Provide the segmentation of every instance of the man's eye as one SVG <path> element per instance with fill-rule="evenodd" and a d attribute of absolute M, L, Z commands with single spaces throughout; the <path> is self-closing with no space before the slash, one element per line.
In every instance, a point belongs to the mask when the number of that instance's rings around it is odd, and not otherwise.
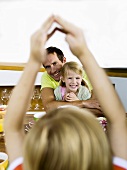
<path fill-rule="evenodd" d="M 45 66 L 45 69 L 49 69 L 51 67 L 49 66 Z"/>
<path fill-rule="evenodd" d="M 57 65 L 57 62 L 54 62 L 53 64 L 54 66 Z"/>
<path fill-rule="evenodd" d="M 80 79 L 78 76 L 76 79 Z"/>

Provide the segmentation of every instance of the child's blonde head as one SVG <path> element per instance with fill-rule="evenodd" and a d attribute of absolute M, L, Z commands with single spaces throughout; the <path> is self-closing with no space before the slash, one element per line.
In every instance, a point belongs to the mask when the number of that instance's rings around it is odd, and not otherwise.
<path fill-rule="evenodd" d="M 83 78 L 84 72 L 83 67 L 79 64 L 77 62 L 69 61 L 71 62 L 66 62 L 63 66 L 61 70 L 61 78 L 60 85 L 62 86 L 66 86 L 64 81 L 62 80 L 65 79 L 68 75 L 68 71 L 72 71 L 79 75 Z M 88 87 L 86 82 L 82 79 L 82 83 L 81 84 L 86 86 L 87 87 Z"/>
<path fill-rule="evenodd" d="M 82 77 L 83 77 L 83 69 L 81 65 L 80 66 L 77 62 L 69 61 L 71 62 L 66 62 L 63 66 L 61 70 L 61 75 L 64 77 L 66 77 L 68 73 L 68 69 L 69 70 L 73 71 L 78 74 Z"/>
<path fill-rule="evenodd" d="M 47 114 L 36 123 L 27 136 L 25 147 L 24 166 L 25 170 L 41 170 L 39 169 L 48 170 L 112 170 L 112 160 L 109 145 L 105 134 L 100 125 L 96 119 L 91 113 L 86 110 L 75 107 L 68 107 L 66 108 L 60 108 L 52 111 Z"/>

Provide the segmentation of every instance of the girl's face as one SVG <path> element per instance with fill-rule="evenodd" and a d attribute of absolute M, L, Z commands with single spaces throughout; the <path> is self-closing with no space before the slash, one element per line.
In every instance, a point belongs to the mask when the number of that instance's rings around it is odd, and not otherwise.
<path fill-rule="evenodd" d="M 74 72 L 75 71 L 68 70 L 67 77 L 66 75 L 63 79 L 63 83 L 64 81 L 66 85 L 66 88 L 67 92 L 75 92 L 73 93 L 77 92 L 77 91 L 79 88 L 81 84 L 82 80 L 82 76 Z"/>

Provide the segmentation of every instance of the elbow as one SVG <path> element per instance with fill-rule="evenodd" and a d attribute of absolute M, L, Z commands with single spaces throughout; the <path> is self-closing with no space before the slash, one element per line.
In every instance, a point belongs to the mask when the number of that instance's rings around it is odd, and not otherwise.
<path fill-rule="evenodd" d="M 44 106 L 43 104 L 44 107 L 44 111 L 45 109 L 46 113 L 49 112 L 54 109 L 58 107 L 56 105 L 53 101 L 48 103 L 47 102 Z"/>
<path fill-rule="evenodd" d="M 51 104 L 46 104 L 46 106 L 44 106 L 44 111 L 45 109 L 46 113 L 52 110 L 53 108 L 49 105 Z"/>

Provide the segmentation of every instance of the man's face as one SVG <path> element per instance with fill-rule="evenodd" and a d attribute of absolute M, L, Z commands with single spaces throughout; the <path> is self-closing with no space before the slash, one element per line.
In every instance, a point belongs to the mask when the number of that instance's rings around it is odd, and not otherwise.
<path fill-rule="evenodd" d="M 61 73 L 61 69 L 64 64 L 66 60 L 66 58 L 63 63 L 59 60 L 56 53 L 50 53 L 52 54 L 48 54 L 45 62 L 43 65 L 44 65 L 47 72 L 54 80 L 59 81 L 60 79 Z"/>

